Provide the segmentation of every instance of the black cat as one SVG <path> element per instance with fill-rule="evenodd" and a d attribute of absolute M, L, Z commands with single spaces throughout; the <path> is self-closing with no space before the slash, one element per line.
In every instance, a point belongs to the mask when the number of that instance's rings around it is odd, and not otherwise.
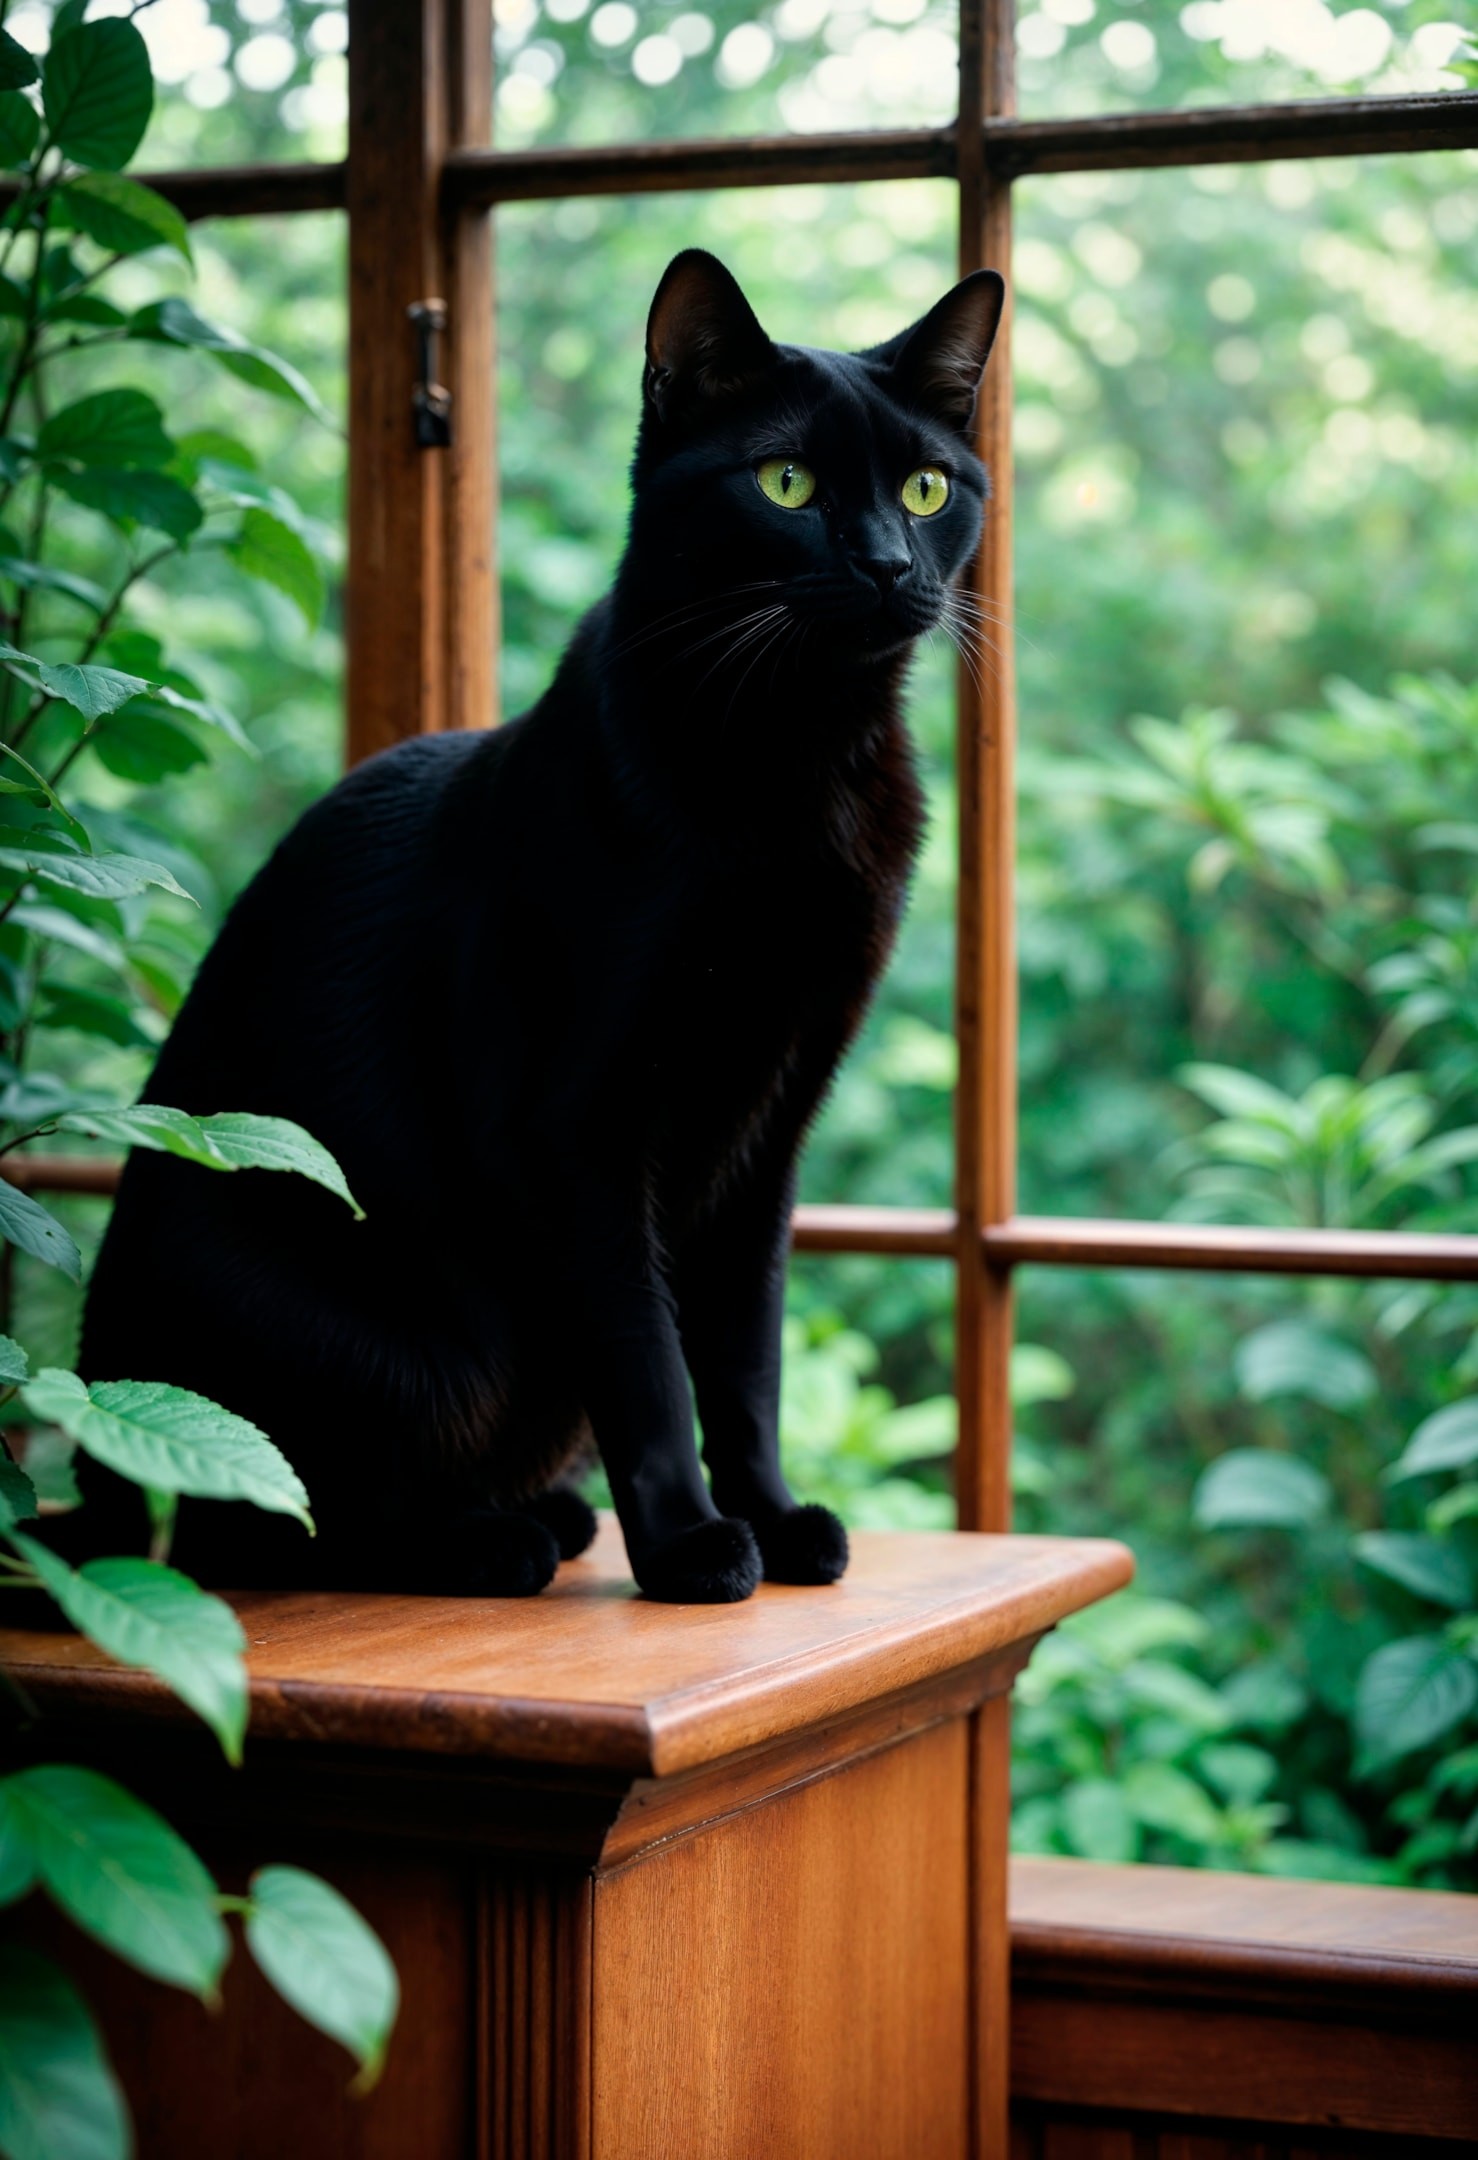
<path fill-rule="evenodd" d="M 532 1594 L 593 1534 L 592 1512 L 561 1480 L 595 1436 L 641 1588 L 674 1601 L 743 1599 L 761 1579 L 823 1584 L 844 1572 L 847 1537 L 833 1514 L 794 1503 L 779 1470 L 777 1423 L 783 1283 L 796 1154 L 891 950 L 924 819 L 899 697 L 913 642 L 947 612 L 949 586 L 976 547 L 988 485 L 967 430 L 1004 296 L 996 273 L 967 277 L 912 329 L 860 356 L 774 345 L 720 262 L 688 250 L 664 274 L 651 311 L 629 540 L 612 592 L 585 617 L 541 702 L 503 730 L 416 738 L 354 771 L 302 819 L 233 908 L 157 1063 L 145 1099 L 203 1113 L 238 1105 L 299 1120 L 339 1157 L 368 1220 L 304 1181 L 251 1172 L 225 1177 L 146 1152 L 130 1159 L 88 1297 L 81 1368 L 88 1377 L 168 1377 L 248 1414 L 279 1442 L 308 1484 L 320 1534 L 242 1506 L 186 1502 L 174 1550 L 179 1564 L 215 1582 Z M 139 1495 L 92 1470 L 89 1542 L 143 1542 Z M 694 1447 L 695 1394 L 712 1493 Z"/>

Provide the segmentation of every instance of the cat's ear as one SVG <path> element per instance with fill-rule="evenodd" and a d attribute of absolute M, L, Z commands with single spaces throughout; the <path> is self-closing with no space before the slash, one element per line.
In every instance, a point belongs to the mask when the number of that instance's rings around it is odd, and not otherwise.
<path fill-rule="evenodd" d="M 692 248 L 676 256 L 663 275 L 652 305 L 647 328 L 644 396 L 663 421 L 691 401 L 722 398 L 741 390 L 772 367 L 777 354 L 733 276 L 712 254 Z"/>
<path fill-rule="evenodd" d="M 902 400 L 953 428 L 964 433 L 972 418 L 981 378 L 999 325 L 1005 298 L 1004 280 L 996 270 L 980 270 L 963 279 L 916 324 L 865 356 L 888 367 L 894 391 Z"/>

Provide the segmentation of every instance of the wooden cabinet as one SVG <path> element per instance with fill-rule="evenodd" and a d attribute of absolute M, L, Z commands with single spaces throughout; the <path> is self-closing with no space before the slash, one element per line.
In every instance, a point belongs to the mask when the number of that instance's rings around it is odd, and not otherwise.
<path fill-rule="evenodd" d="M 167 1695 L 72 1637 L 5 1634 L 0 1651 L 42 1711 L 39 1746 L 114 1769 L 163 1807 L 234 1886 L 270 1859 L 316 1867 L 362 1905 L 397 1957 L 405 2002 L 383 2082 L 367 2099 L 349 2096 L 347 2058 L 292 2017 L 239 1956 L 228 1970 L 220 2015 L 68 1943 L 95 1995 L 152 2160 L 753 2160 L 1001 2160 L 1006 2148 L 1006 1693 L 1044 1628 L 1129 1579 L 1130 1556 L 1112 1543 L 966 1535 L 860 1535 L 847 1580 L 826 1590 L 767 1586 L 745 1606 L 674 1609 L 637 1598 L 613 1528 L 529 1603 L 309 1595 L 249 1595 L 237 1601 L 252 1644 L 253 1712 L 244 1770 L 230 1772 Z"/>

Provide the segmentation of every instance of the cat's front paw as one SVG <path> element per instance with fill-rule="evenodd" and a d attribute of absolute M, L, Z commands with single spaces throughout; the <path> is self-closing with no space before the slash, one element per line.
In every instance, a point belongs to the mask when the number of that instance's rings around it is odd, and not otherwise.
<path fill-rule="evenodd" d="M 598 1522 L 595 1511 L 576 1490 L 568 1486 L 555 1486 L 523 1505 L 522 1511 L 546 1527 L 555 1539 L 561 1560 L 575 1559 L 587 1550 L 597 1534 Z"/>
<path fill-rule="evenodd" d="M 553 1579 L 561 1557 L 555 1537 L 545 1524 L 523 1513 L 488 1508 L 470 1510 L 455 1520 L 438 1551 L 429 1587 L 443 1594 L 490 1597 L 525 1597 L 539 1594 Z"/>
<path fill-rule="evenodd" d="M 849 1543 L 845 1527 L 832 1511 L 817 1504 L 806 1504 L 751 1521 L 762 1558 L 765 1578 L 773 1582 L 801 1585 L 831 1584 L 842 1578 L 849 1561 Z"/>
<path fill-rule="evenodd" d="M 735 1602 L 750 1598 L 762 1578 L 761 1556 L 749 1524 L 737 1518 L 721 1518 L 698 1524 L 644 1554 L 633 1567 L 640 1588 L 650 1599 L 677 1604 Z"/>

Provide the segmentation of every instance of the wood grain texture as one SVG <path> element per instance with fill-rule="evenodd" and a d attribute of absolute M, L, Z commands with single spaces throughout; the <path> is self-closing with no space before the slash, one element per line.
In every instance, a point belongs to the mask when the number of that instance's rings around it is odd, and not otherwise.
<path fill-rule="evenodd" d="M 602 2160 L 840 2160 L 951 2160 L 968 2152 L 969 1748 L 965 1721 L 956 1720 L 596 1884 L 593 2145 Z"/>
<path fill-rule="evenodd" d="M 960 1419 L 955 1471 L 958 1520 L 964 1529 L 1001 1532 L 1009 1529 L 1012 1422 L 1008 1379 L 1014 1327 L 1011 1275 L 990 1265 L 980 1238 L 985 1225 L 1009 1218 L 1015 1207 L 1017 1135 L 1017 1001 L 1015 935 L 1015 772 L 1016 704 L 1012 591 L 1012 320 L 1010 187 L 985 165 L 984 119 L 1014 114 L 1014 8 L 1009 0 L 960 0 L 959 275 L 993 267 L 1006 279 L 1006 306 L 975 414 L 976 447 L 993 481 L 980 549 L 966 577 L 986 624 L 972 657 L 960 661 L 956 690 L 957 881 L 955 1023 L 960 1065 L 955 1093 L 956 1326 L 955 1383 Z"/>
<path fill-rule="evenodd" d="M 490 1866 L 484 1873 L 479 1921 L 480 1954 L 477 2023 L 482 2039 L 478 2116 L 482 2139 L 478 2160 L 560 2160 L 589 2146 L 589 2019 L 592 1889 L 588 1878 L 533 1868 Z"/>
<path fill-rule="evenodd" d="M 970 2018 L 971 2095 L 974 2154 L 985 2160 L 1004 2153 L 1008 2139 L 1010 2087 L 1010 1947 L 1007 1880 L 1011 1781 L 1010 1697 L 1003 1693 L 982 1704 L 970 1721 L 970 1832 L 972 1842 L 970 1908 L 972 1935 Z"/>
<path fill-rule="evenodd" d="M 1289 2125 L 1382 2135 L 1404 2152 L 1410 2139 L 1478 2140 L 1478 1903 L 1453 1895 L 1053 1861 L 1017 1861 L 1012 1870 L 1012 2091 L 1017 2103 L 1072 2112 L 1081 2129 L 1126 2110 L 1168 2129 L 1177 2117 L 1218 2117 L 1291 2135 Z"/>
<path fill-rule="evenodd" d="M 261 1838 L 207 1842 L 206 1853 L 226 1888 L 243 1891 L 254 1866 L 286 1860 L 320 1872 L 356 1904 L 390 1947 L 402 1982 L 402 2012 L 383 2078 L 366 2099 L 348 2091 L 355 2065 L 344 2050 L 301 2020 L 270 1987 L 239 1943 L 222 1981 L 223 2011 L 214 2016 L 192 1997 L 143 1977 L 37 1911 L 36 1923 L 97 2014 L 134 2115 L 142 2160 L 408 2160 L 469 2160 L 476 2150 L 473 2032 L 468 1993 L 475 1952 L 468 1862 L 440 1858 L 433 1851 L 379 1852 L 351 1839 L 322 1844 L 299 1833 L 264 1847 Z"/>
<path fill-rule="evenodd" d="M 678 1608 L 647 1603 L 636 1594 L 614 1524 L 608 1521 L 591 1555 L 562 1569 L 554 1586 L 536 1600 L 481 1601 L 368 1595 L 243 1593 L 235 1602 L 249 1636 L 253 1735 L 341 1745 L 599 1766 L 665 1775 L 747 1748 L 992 1656 L 1130 1580 L 1129 1552 L 1110 1541 L 860 1532 L 845 1581 L 823 1591 L 766 1584 L 746 1605 Z M 116 1667 L 81 1638 L 0 1630 L 0 1657 L 43 1707 L 181 1719 L 181 1706 L 146 1675 Z"/>

